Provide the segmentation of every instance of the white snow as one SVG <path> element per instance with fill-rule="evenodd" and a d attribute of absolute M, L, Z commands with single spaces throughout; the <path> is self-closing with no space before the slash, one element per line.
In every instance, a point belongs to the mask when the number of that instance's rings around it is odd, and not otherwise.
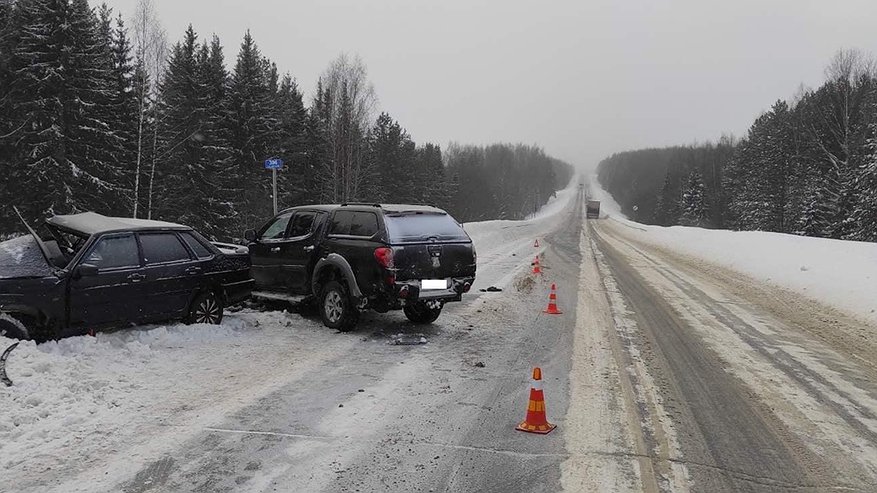
<path fill-rule="evenodd" d="M 227 315 L 220 326 L 202 324 L 135 327 L 112 333 L 98 333 L 97 337 L 81 336 L 38 345 L 25 340 L 8 356 L 7 372 L 15 386 L 0 386 L 0 468 L 4 471 L 2 483 L 26 489 L 36 488 L 46 470 L 66 477 L 63 491 L 111 491 L 116 483 L 135 474 L 147 458 L 172 443 L 180 442 L 291 377 L 322 363 L 333 354 L 357 343 L 357 337 L 339 342 L 335 334 L 318 323 L 290 313 L 245 311 Z M 9 338 L 0 337 L 0 351 L 15 342 Z M 125 455 L 107 454 L 124 446 Z M 295 355 L 307 354 L 307 362 Z"/>
<path fill-rule="evenodd" d="M 591 196 L 601 201 L 601 212 L 607 214 L 607 219 L 626 226 L 637 239 L 687 254 L 745 274 L 758 280 L 779 286 L 826 304 L 873 323 L 877 323 L 877 260 L 877 243 L 870 243 L 807 237 L 787 234 L 753 231 L 712 230 L 683 226 L 664 227 L 640 224 L 629 220 L 622 214 L 616 202 L 597 184 L 596 177 L 590 179 Z"/>

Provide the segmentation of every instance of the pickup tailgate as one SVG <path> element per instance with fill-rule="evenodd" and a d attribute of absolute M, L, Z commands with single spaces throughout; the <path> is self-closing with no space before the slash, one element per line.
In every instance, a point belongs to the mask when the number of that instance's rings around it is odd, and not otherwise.
<path fill-rule="evenodd" d="M 386 214 L 385 218 L 390 244 L 394 252 L 394 263 L 396 270 L 396 278 L 401 281 L 412 280 L 470 277 L 475 276 L 475 251 L 471 240 L 461 226 L 449 215 L 443 212 Z"/>
<path fill-rule="evenodd" d="M 467 277 L 475 276 L 475 256 L 472 243 L 471 242 L 428 242 L 393 244 L 394 260 L 397 280 L 404 281 L 408 280 L 439 279 Z"/>

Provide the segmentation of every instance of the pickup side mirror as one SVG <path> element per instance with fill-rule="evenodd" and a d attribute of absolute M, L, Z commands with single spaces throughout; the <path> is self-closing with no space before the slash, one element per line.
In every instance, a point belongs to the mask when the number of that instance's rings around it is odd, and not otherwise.
<path fill-rule="evenodd" d="M 247 241 L 251 242 L 255 242 L 257 239 L 256 231 L 252 229 L 249 229 L 244 232 L 244 237 Z"/>
<path fill-rule="evenodd" d="M 94 276 L 98 274 L 99 269 L 96 265 L 85 263 L 79 265 L 74 269 L 73 274 L 73 278 L 78 279 L 84 277 Z"/>

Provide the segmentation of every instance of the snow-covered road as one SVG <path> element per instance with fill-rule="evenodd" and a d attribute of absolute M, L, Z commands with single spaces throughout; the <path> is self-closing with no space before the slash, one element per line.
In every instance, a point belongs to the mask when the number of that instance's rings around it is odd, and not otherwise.
<path fill-rule="evenodd" d="M 366 314 L 356 332 L 335 334 L 312 317 L 278 311 L 243 310 L 229 315 L 221 327 L 191 326 L 146 327 L 40 345 L 25 342 L 10 357 L 9 372 L 16 386 L 0 389 L 0 490 L 5 491 L 681 491 L 877 490 L 877 330 L 859 317 L 816 304 L 671 245 L 650 242 L 640 226 L 622 221 L 583 221 L 579 191 L 573 185 L 532 219 L 466 224 L 478 250 L 479 271 L 474 293 L 452 306 L 428 329 L 409 324 L 401 314 Z M 545 437 L 514 431 L 526 410 L 531 367 L 542 366 L 548 416 L 559 428 Z M 557 283 L 561 316 L 542 315 L 551 282 Z M 530 261 L 541 252 L 543 276 L 530 274 Z M 503 292 L 481 292 L 490 285 Z"/>

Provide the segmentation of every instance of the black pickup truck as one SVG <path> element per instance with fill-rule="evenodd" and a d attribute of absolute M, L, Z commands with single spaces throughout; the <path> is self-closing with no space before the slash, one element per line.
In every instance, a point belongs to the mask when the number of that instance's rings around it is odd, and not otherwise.
<path fill-rule="evenodd" d="M 192 323 L 220 323 L 224 307 L 249 298 L 253 283 L 249 270 L 249 257 L 244 247 L 211 243 L 189 227 L 166 222 L 112 217 L 87 212 L 73 215 L 59 215 L 49 218 L 36 230 L 25 224 L 31 234 L 0 243 L 0 335 L 24 339 L 47 340 L 109 328 L 177 319 Z"/>
<path fill-rule="evenodd" d="M 257 295 L 266 298 L 276 297 L 293 300 L 308 299 L 315 300 L 325 326 L 341 330 L 350 330 L 356 324 L 360 310 L 372 309 L 381 313 L 401 308 L 413 323 L 431 323 L 437 319 L 445 303 L 459 301 L 471 288 L 476 272 L 476 254 L 471 240 L 460 224 L 444 211 L 433 207 L 408 205 L 342 204 L 302 206 L 282 211 L 259 229 L 246 231 Z"/>

